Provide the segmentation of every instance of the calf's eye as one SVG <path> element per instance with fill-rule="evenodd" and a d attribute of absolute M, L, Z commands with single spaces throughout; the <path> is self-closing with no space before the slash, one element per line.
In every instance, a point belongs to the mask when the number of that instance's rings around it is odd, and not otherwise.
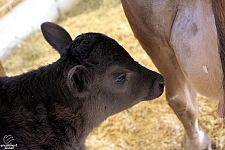
<path fill-rule="evenodd" d="M 120 84 L 124 83 L 126 80 L 126 74 L 123 74 L 121 75 L 116 78 L 116 82 Z"/>

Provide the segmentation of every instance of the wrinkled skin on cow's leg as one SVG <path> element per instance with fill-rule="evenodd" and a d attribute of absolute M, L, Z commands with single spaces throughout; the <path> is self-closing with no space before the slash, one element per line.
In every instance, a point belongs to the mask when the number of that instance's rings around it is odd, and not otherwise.
<path fill-rule="evenodd" d="M 198 121 L 198 110 L 196 94 L 195 90 L 192 88 L 188 82 L 184 80 L 179 83 L 179 77 L 178 80 L 173 82 L 172 84 L 168 84 L 168 89 L 167 87 L 166 95 L 168 103 L 175 113 L 181 122 L 182 122 L 185 129 L 186 133 L 184 137 L 184 149 L 189 150 L 202 150 L 204 149 L 211 150 L 211 143 L 212 143 L 210 138 L 204 130 L 199 126 Z M 177 83 L 176 85 L 173 83 Z M 177 79 L 176 77 L 175 80 Z"/>

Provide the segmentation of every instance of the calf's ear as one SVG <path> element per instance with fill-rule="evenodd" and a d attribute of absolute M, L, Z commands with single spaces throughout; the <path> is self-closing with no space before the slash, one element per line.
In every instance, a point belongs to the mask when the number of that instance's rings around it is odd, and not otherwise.
<path fill-rule="evenodd" d="M 83 95 L 87 92 L 89 88 L 88 86 L 90 82 L 90 74 L 88 70 L 86 69 L 87 68 L 81 65 L 77 65 L 79 66 L 76 66 L 69 70 L 67 77 L 67 85 L 69 89 L 72 93 L 76 94 L 78 95 L 74 95 L 79 97 Z"/>
<path fill-rule="evenodd" d="M 65 29 L 58 25 L 54 23 L 50 22 L 45 22 L 41 24 L 41 30 L 43 35 L 48 43 L 61 54 L 64 52 L 66 46 L 68 46 L 72 41 L 72 39 L 68 32 Z"/>

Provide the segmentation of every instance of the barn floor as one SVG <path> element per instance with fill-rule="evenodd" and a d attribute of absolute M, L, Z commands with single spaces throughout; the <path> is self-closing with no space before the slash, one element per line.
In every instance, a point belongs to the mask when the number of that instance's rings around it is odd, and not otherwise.
<path fill-rule="evenodd" d="M 183 136 L 184 132 L 183 127 L 175 115 L 166 102 L 165 96 L 164 95 L 159 98 L 152 101 L 143 102 L 129 109 L 110 117 L 90 134 L 86 142 L 87 147 L 91 150 L 178 150 L 182 149 Z M 134 37 L 132 32 L 125 17 L 119 0 L 110 1 L 112 0 L 82 0 L 81 4 L 78 5 L 71 14 L 68 14 L 69 18 L 64 18 L 58 22 L 74 37 L 82 33 L 89 32 L 101 32 L 115 39 L 130 53 L 133 58 L 141 64 L 153 70 L 156 70 L 149 58 Z M 39 67 L 39 66 L 48 64 L 56 60 L 59 56 L 45 41 L 40 32 L 38 32 L 33 34 L 15 47 L 15 51 L 2 63 L 6 71 L 7 75 L 16 75 Z M 216 150 L 225 150 L 225 128 L 221 120 L 217 115 L 217 102 L 209 100 L 201 96 L 198 96 L 199 102 L 199 121 L 202 127 L 205 129 L 212 139 Z"/>

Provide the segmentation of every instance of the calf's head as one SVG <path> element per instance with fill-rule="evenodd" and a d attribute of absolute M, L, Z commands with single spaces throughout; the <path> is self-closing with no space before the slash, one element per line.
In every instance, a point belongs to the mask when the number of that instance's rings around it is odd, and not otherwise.
<path fill-rule="evenodd" d="M 64 65 L 65 69 L 66 82 L 65 83 L 72 94 L 75 100 L 82 102 L 82 106 L 85 111 L 86 118 L 91 125 L 96 126 L 107 117 L 130 107 L 144 100 L 150 100 L 158 97 L 163 93 L 164 81 L 161 75 L 145 68 L 133 60 L 129 54 L 114 40 L 102 34 L 96 33 L 88 33 L 77 36 L 73 41 L 65 29 L 53 23 L 46 22 L 41 25 L 43 35 L 50 45 L 60 53 L 61 58 L 57 61 Z"/>

